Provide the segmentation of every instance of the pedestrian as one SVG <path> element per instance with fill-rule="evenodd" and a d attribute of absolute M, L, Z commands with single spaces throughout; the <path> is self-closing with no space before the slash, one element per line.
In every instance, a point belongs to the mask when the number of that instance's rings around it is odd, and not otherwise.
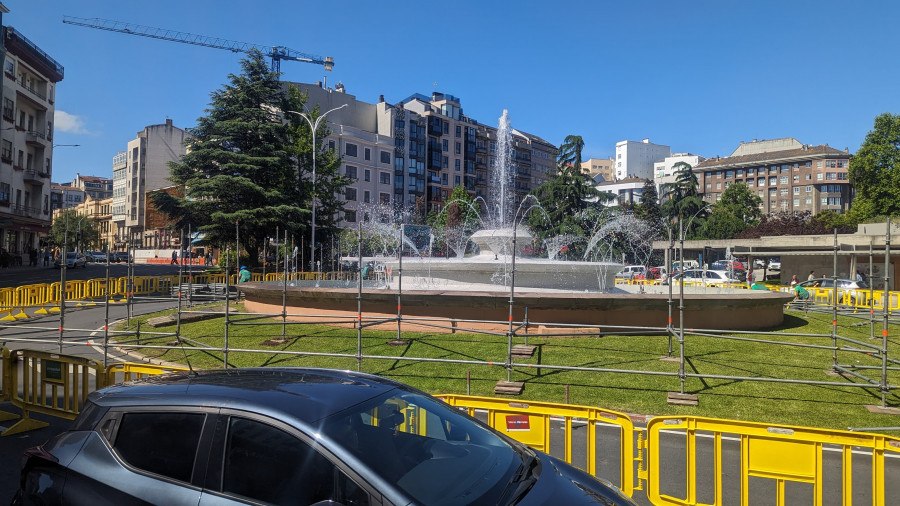
<path fill-rule="evenodd" d="M 814 271 L 811 270 L 808 277 L 808 280 L 812 280 L 816 278 Z"/>
<path fill-rule="evenodd" d="M 798 276 L 795 274 L 793 274 L 791 279 L 790 282 L 790 287 L 793 289 L 799 282 Z"/>
<path fill-rule="evenodd" d="M 207 266 L 211 266 L 212 264 L 212 259 L 211 252 L 207 251 L 205 255 L 205 265 Z"/>
<path fill-rule="evenodd" d="M 754 283 L 754 272 L 751 267 L 747 274 L 746 281 L 749 287 L 751 287 Z"/>
<path fill-rule="evenodd" d="M 862 272 L 858 269 L 857 268 L 856 275 L 856 280 L 857 282 L 861 282 L 865 280 L 864 279 Z"/>
<path fill-rule="evenodd" d="M 178 254 L 177 250 L 176 250 L 172 252 L 172 257 L 170 265 L 171 264 L 177 264 L 178 262 Z"/>
<path fill-rule="evenodd" d="M 246 266 L 241 266 L 239 273 L 238 283 L 246 283 L 250 281 L 252 276 L 251 272 L 247 268 Z"/>
<path fill-rule="evenodd" d="M 35 267 L 37 266 L 38 252 L 36 248 L 32 248 L 29 252 L 29 266 L 31 267 Z"/>
<path fill-rule="evenodd" d="M 51 256 L 49 248 L 45 248 L 43 258 L 43 266 L 46 267 L 50 266 L 50 256 Z"/>

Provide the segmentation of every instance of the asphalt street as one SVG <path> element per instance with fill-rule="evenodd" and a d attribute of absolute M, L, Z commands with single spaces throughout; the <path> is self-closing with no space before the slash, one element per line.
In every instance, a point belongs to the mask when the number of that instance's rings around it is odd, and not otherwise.
<path fill-rule="evenodd" d="M 61 269 L 40 266 L 36 267 L 21 266 L 0 269 L 0 288 L 9 287 L 14 287 L 31 284 L 60 282 L 61 278 Z M 66 280 L 82 280 L 106 277 L 107 267 L 106 263 L 88 263 L 84 268 L 66 269 Z M 135 276 L 154 276 L 178 274 L 180 266 L 167 264 L 139 264 L 133 264 Z M 128 263 L 110 263 L 109 268 L 109 277 L 120 277 L 128 275 Z M 193 266 L 192 270 L 199 273 L 204 271 L 203 266 Z M 189 266 L 184 266 L 184 271 L 188 272 Z"/>

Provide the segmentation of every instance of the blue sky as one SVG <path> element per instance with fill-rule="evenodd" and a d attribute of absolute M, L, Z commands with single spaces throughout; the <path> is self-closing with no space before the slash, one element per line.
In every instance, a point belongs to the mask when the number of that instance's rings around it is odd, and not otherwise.
<path fill-rule="evenodd" d="M 415 93 L 443 92 L 459 97 L 466 115 L 494 126 L 506 107 L 513 126 L 559 145 L 568 134 L 581 135 L 585 141 L 584 157 L 610 157 L 617 141 L 649 139 L 679 152 L 726 157 L 743 141 L 791 137 L 808 144 L 826 144 L 855 153 L 880 112 L 900 113 L 900 70 L 896 34 L 900 3 L 894 0 L 637 1 L 520 0 L 516 2 L 463 0 L 443 5 L 419 1 L 306 1 L 156 0 L 149 2 L 118 0 L 2 0 L 11 11 L 2 20 L 23 33 L 65 67 L 65 78 L 57 87 L 55 143 L 81 146 L 57 148 L 54 153 L 54 181 L 68 181 L 77 173 L 111 177 L 111 160 L 142 127 L 172 118 L 176 127 L 192 127 L 209 103 L 209 95 L 239 70 L 239 53 L 62 24 L 63 15 L 121 21 L 265 45 L 279 45 L 336 60 L 334 71 L 327 74 L 329 86 L 341 81 L 351 95 L 374 104 L 381 93 L 393 104 Z M 322 66 L 283 61 L 284 80 L 316 83 L 325 75 Z"/>

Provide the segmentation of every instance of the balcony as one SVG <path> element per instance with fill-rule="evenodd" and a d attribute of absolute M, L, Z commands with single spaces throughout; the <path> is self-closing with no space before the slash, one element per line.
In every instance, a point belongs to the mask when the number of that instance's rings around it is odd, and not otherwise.
<path fill-rule="evenodd" d="M 45 136 L 42 132 L 34 131 L 27 131 L 25 135 L 26 143 L 27 144 L 34 147 L 45 147 L 47 142 Z"/>
<path fill-rule="evenodd" d="M 18 204 L 11 207 L 11 212 L 16 215 L 27 217 L 39 217 L 42 213 L 41 208 L 37 207 L 32 207 Z"/>
<path fill-rule="evenodd" d="M 23 172 L 23 178 L 25 183 L 40 186 L 44 185 L 44 181 L 41 179 L 45 176 L 41 173 L 39 173 L 33 169 L 25 169 Z"/>

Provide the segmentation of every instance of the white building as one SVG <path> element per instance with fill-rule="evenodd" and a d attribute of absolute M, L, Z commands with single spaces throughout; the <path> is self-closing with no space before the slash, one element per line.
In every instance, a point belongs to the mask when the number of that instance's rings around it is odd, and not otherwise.
<path fill-rule="evenodd" d="M 171 119 L 166 119 L 165 124 L 150 125 L 138 132 L 136 138 L 128 142 L 126 151 L 115 156 L 113 160 L 113 207 L 112 214 L 117 230 L 122 231 L 116 239 L 116 247 L 123 247 L 130 237 L 133 247 L 138 248 L 142 246 L 146 204 L 145 200 L 147 192 L 170 186 L 168 162 L 179 160 L 186 152 L 185 141 L 189 138 L 183 129 L 173 126 Z"/>
<path fill-rule="evenodd" d="M 673 167 L 679 163 L 686 163 L 693 168 L 707 159 L 699 155 L 695 155 L 690 153 L 674 153 L 664 159 L 664 160 L 654 163 L 654 181 L 656 185 L 658 194 L 663 198 L 662 187 L 665 184 L 675 182 L 675 174 L 678 170 Z"/>
<path fill-rule="evenodd" d="M 659 145 L 651 143 L 646 138 L 639 142 L 628 140 L 617 142 L 615 150 L 615 176 L 617 181 L 630 178 L 654 179 L 654 164 L 663 160 L 671 154 L 670 146 Z"/>
<path fill-rule="evenodd" d="M 0 103 L 2 107 L 2 118 L 0 128 L 0 247 L 18 258 L 32 250 L 41 247 L 40 239 L 49 232 L 51 221 L 51 190 L 55 86 L 64 76 L 64 68 L 21 33 L 9 26 L 3 26 L 0 36 L 0 64 L 3 70 L 0 91 Z M 10 12 L 0 3 L 0 13 Z"/>
<path fill-rule="evenodd" d="M 636 178 L 626 178 L 626 179 L 610 182 L 602 182 L 595 185 L 598 190 L 603 193 L 611 194 L 616 198 L 604 202 L 605 207 L 614 207 L 623 205 L 627 203 L 639 204 L 641 201 L 641 195 L 643 191 L 643 187 L 648 179 Z"/>

